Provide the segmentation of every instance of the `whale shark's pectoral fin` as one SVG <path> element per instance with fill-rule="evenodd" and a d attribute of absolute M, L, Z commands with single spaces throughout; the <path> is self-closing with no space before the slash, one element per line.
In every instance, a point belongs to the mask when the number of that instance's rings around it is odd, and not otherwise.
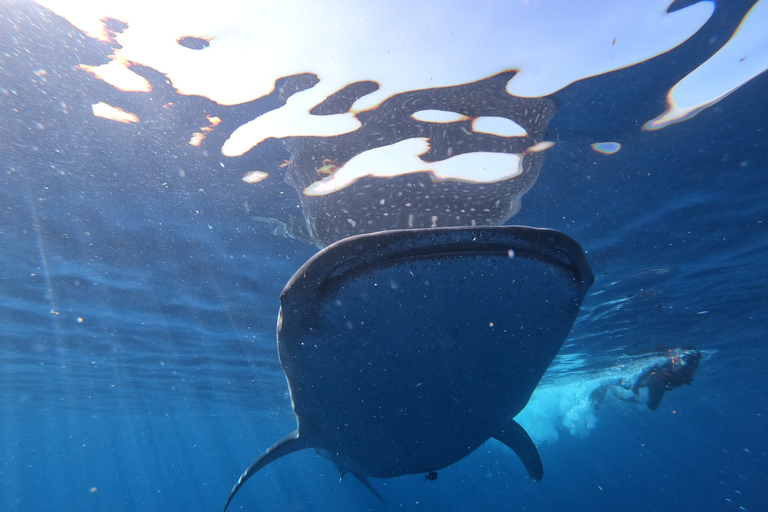
<path fill-rule="evenodd" d="M 235 495 L 248 479 L 265 466 L 283 456 L 309 447 L 307 442 L 300 437 L 297 429 L 274 444 L 263 453 L 241 476 L 231 492 L 224 508 L 225 512 Z"/>
<path fill-rule="evenodd" d="M 365 475 L 358 473 L 352 473 L 371 493 L 375 495 L 378 499 L 385 507 L 389 508 L 387 504 L 372 485 L 369 481 Z"/>
<path fill-rule="evenodd" d="M 543 468 L 540 457 L 536 448 L 527 432 L 515 421 L 513 419 L 505 425 L 499 433 L 492 437 L 503 443 L 514 451 L 522 461 L 531 479 L 537 482 L 541 480 L 543 476 Z"/>

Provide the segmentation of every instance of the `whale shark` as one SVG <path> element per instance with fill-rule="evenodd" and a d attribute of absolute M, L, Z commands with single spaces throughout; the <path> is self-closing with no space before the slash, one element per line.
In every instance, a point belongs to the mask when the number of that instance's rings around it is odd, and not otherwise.
<path fill-rule="evenodd" d="M 288 384 L 298 428 L 270 447 L 242 474 L 226 502 L 225 511 L 245 482 L 268 464 L 290 453 L 310 448 L 334 462 L 342 474 L 351 473 L 380 498 L 368 478 L 387 478 L 420 473 L 433 480 L 437 471 L 454 464 L 493 437 L 516 452 L 534 482 L 543 477 L 543 467 L 535 445 L 514 417 L 521 411 L 570 332 L 583 299 L 594 279 L 582 248 L 572 239 L 559 231 L 516 226 L 393 230 L 349 237 L 326 247 L 301 266 L 281 293 L 277 332 L 279 356 Z"/>

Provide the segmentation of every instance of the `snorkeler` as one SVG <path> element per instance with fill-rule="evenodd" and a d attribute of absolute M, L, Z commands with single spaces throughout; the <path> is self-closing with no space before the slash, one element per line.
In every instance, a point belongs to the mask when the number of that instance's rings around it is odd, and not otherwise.
<path fill-rule="evenodd" d="M 621 378 L 605 383 L 593 391 L 589 397 L 593 407 L 597 410 L 609 390 L 620 400 L 636 403 L 645 403 L 650 410 L 657 410 L 665 392 L 685 384 L 691 384 L 701 358 L 701 351 L 695 350 L 674 349 L 666 357 L 645 367 L 631 379 Z M 647 399 L 643 400 L 640 396 L 640 391 L 643 387 L 648 389 Z"/>

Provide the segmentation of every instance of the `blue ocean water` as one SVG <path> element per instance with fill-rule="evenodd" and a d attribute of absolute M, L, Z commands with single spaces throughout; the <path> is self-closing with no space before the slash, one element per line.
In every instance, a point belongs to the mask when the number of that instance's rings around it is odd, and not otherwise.
<path fill-rule="evenodd" d="M 60 18 L 31 3 L 2 4 L 0 166 L 0 511 L 220 510 L 236 478 L 263 450 L 296 426 L 274 342 L 279 296 L 289 277 L 318 249 L 276 232 L 276 226 L 253 217 L 284 219 L 300 211 L 296 192 L 277 178 L 255 186 L 239 179 L 254 163 L 289 158 L 280 143 L 268 144 L 257 154 L 233 160 L 186 144 L 202 113 L 216 115 L 226 109 L 200 97 L 178 97 L 158 74 L 145 70 L 155 86 L 151 96 L 121 92 L 73 68 L 79 62 L 105 61 L 105 50 Z M 533 483 L 514 454 L 493 440 L 428 483 L 419 475 L 372 482 L 392 510 L 765 510 L 768 499 L 768 398 L 764 384 L 768 233 L 768 77 L 762 75 L 691 120 L 652 133 L 639 130 L 643 123 L 662 112 L 664 92 L 729 38 L 750 4 L 722 3 L 704 29 L 681 47 L 643 64 L 574 84 L 554 95 L 561 107 L 549 125 L 549 139 L 557 142 L 513 223 L 562 230 L 584 246 L 596 278 L 569 339 L 520 419 L 538 445 L 546 473 L 541 483 Z M 334 465 L 307 451 L 287 456 L 252 479 L 233 502 L 234 510 L 384 510 L 381 504 L 352 477 L 341 481 Z M 608 398 L 597 411 L 589 405 L 588 394 L 606 379 L 635 372 L 661 349 L 692 346 L 706 353 L 692 385 L 668 391 L 658 411 Z M 118 99 L 141 117 L 143 123 L 130 127 L 93 117 L 90 106 L 106 97 Z M 270 97 L 257 105 L 226 110 L 225 122 L 207 140 L 214 147 L 255 109 L 270 109 Z M 588 147 L 594 141 L 620 141 L 623 149 L 614 155 L 600 155 Z M 157 107 L 170 101 L 181 106 L 173 112 Z"/>

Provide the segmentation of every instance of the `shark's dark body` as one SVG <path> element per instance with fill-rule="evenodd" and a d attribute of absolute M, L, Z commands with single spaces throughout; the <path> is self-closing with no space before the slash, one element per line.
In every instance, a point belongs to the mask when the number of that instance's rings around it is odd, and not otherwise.
<path fill-rule="evenodd" d="M 243 474 L 226 505 L 246 480 L 271 461 L 299 449 L 314 448 L 371 487 L 365 476 L 381 478 L 435 471 L 455 463 L 494 436 L 519 454 L 534 481 L 543 475 L 538 453 L 526 432 L 512 419 L 521 411 L 570 330 L 593 277 L 580 246 L 570 238 L 557 231 L 508 226 L 479 228 L 447 228 L 390 231 L 352 237 L 331 245 L 309 260 L 293 277 L 282 292 L 277 344 L 290 391 L 299 428 L 271 447 Z"/>

